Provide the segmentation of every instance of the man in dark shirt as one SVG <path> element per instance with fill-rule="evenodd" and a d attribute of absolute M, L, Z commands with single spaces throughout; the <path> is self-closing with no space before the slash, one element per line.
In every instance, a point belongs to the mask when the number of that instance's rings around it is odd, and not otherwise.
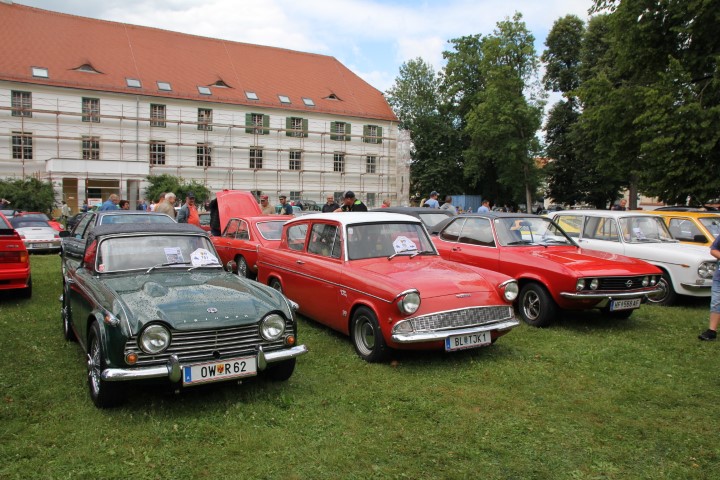
<path fill-rule="evenodd" d="M 333 212 L 340 208 L 340 206 L 336 201 L 335 203 L 334 196 L 332 195 L 328 195 L 327 198 L 327 202 L 322 208 L 322 212 L 324 213 Z"/>
<path fill-rule="evenodd" d="M 344 196 L 343 201 L 343 206 L 341 207 L 341 211 L 346 212 L 367 212 L 368 210 L 366 205 L 359 200 L 356 199 L 354 192 L 350 191 L 347 191 Z"/>
<path fill-rule="evenodd" d="M 292 205 L 290 205 L 287 201 L 287 196 L 283 194 L 279 196 L 279 199 L 281 207 L 279 214 L 282 215 L 292 215 L 294 214 Z"/>
<path fill-rule="evenodd" d="M 221 236 L 221 227 L 220 222 L 218 205 L 217 198 L 215 198 L 209 202 L 208 208 L 210 215 L 210 231 L 213 236 Z"/>

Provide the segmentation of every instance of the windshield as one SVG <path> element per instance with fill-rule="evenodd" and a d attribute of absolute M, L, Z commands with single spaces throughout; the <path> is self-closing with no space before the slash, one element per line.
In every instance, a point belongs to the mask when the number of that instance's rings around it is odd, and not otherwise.
<path fill-rule="evenodd" d="M 718 217 L 705 217 L 698 219 L 712 235 L 717 238 L 720 233 L 720 216 Z"/>
<path fill-rule="evenodd" d="M 620 228 L 625 242 L 632 243 L 676 242 L 668 230 L 661 217 L 649 216 L 640 216 L 624 217 L 619 219 Z"/>
<path fill-rule="evenodd" d="M 22 217 L 14 217 L 11 222 L 14 228 L 36 228 L 41 227 L 50 228 L 48 223 L 46 221 L 34 220 L 26 220 Z"/>
<path fill-rule="evenodd" d="M 219 262 L 210 240 L 205 237 L 197 235 L 139 235 L 107 238 L 99 244 L 97 259 L 97 271 L 106 273 L 130 270 L 145 270 L 162 267 L 180 267 L 220 266 Z"/>
<path fill-rule="evenodd" d="M 280 221 L 274 221 L 260 222 L 256 225 L 259 232 L 265 240 L 281 240 L 282 229 L 285 222 L 284 220 Z"/>
<path fill-rule="evenodd" d="M 352 225 L 347 227 L 348 251 L 350 260 L 381 257 L 390 257 L 394 255 L 413 255 L 421 253 L 437 254 L 434 247 L 422 225 L 418 223 L 389 223 L 376 223 L 361 225 Z"/>
<path fill-rule="evenodd" d="M 571 239 L 559 228 L 552 223 L 548 218 L 542 217 L 529 216 L 522 218 L 512 217 L 495 219 L 496 230 L 500 245 L 507 246 L 513 246 L 533 244 L 540 245 L 574 245 Z"/>

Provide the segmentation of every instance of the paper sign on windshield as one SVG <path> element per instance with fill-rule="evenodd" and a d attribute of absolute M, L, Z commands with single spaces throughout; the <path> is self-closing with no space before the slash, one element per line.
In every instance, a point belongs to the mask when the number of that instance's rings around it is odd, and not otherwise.
<path fill-rule="evenodd" d="M 218 259 L 209 251 L 207 249 L 199 248 L 191 253 L 191 262 L 193 266 L 198 266 L 214 264 L 219 264 Z"/>
<path fill-rule="evenodd" d="M 181 249 L 178 247 L 165 247 L 164 252 L 166 257 L 167 263 L 171 264 L 178 263 L 184 263 L 184 261 Z"/>
<path fill-rule="evenodd" d="M 403 236 L 398 236 L 393 242 L 393 246 L 395 253 L 400 253 L 410 251 L 417 251 L 417 247 L 415 243 L 407 237 Z"/>

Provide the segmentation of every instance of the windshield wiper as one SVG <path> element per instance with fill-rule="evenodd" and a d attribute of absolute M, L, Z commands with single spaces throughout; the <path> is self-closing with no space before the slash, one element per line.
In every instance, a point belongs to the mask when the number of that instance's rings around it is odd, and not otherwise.
<path fill-rule="evenodd" d="M 507 246 L 518 245 L 531 245 L 535 243 L 527 240 L 519 240 L 517 241 L 510 242 L 506 244 Z"/>
<path fill-rule="evenodd" d="M 205 267 L 210 267 L 214 268 L 218 267 L 222 267 L 220 264 L 216 263 L 212 263 L 208 264 L 203 264 L 194 266 L 189 268 L 187 271 L 191 271 L 198 268 Z"/>
<path fill-rule="evenodd" d="M 419 255 L 434 255 L 435 253 L 434 251 L 430 250 L 425 250 L 421 251 L 418 251 L 412 254 L 411 257 L 412 258 Z"/>
<path fill-rule="evenodd" d="M 170 263 L 165 263 L 157 264 L 149 268 L 145 273 L 145 274 L 149 274 L 150 272 L 156 268 L 169 266 L 180 265 L 189 265 L 192 263 L 190 262 L 168 262 Z"/>
<path fill-rule="evenodd" d="M 406 250 L 404 251 L 394 253 L 387 258 L 388 261 L 399 255 L 408 255 L 415 256 L 417 253 Z"/>

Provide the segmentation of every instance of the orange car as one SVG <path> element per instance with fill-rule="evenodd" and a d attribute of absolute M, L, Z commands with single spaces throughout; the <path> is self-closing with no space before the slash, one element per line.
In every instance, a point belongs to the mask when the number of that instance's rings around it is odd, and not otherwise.
<path fill-rule="evenodd" d="M 646 213 L 662 216 L 670 232 L 674 238 L 682 243 L 686 243 L 704 246 L 710 246 L 720 233 L 720 214 L 712 212 L 700 211 L 647 211 Z"/>

